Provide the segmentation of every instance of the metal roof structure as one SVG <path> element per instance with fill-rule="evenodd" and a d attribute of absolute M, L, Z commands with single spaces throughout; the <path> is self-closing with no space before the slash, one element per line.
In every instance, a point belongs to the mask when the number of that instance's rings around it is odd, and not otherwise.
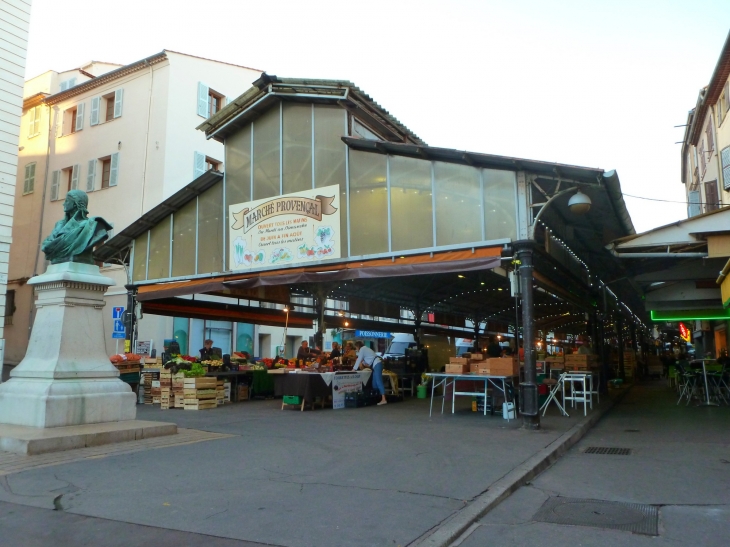
<path fill-rule="evenodd" d="M 253 83 L 252 87 L 196 128 L 205 132 L 207 137 L 221 141 L 269 108 L 272 104 L 281 100 L 314 102 L 320 104 L 339 104 L 384 138 L 394 141 L 425 145 L 425 142 L 378 104 L 366 93 L 349 81 L 290 78 L 282 78 L 264 73 L 260 78 Z"/>

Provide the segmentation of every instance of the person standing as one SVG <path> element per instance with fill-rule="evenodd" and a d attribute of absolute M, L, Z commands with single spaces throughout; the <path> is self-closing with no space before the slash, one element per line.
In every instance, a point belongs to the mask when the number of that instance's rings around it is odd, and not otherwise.
<path fill-rule="evenodd" d="M 361 341 L 357 341 L 355 345 L 357 349 L 357 359 L 353 367 L 353 371 L 357 371 L 361 363 L 371 367 L 373 371 L 373 386 L 377 389 L 381 396 L 381 401 L 376 405 L 383 405 L 387 404 L 387 400 L 385 396 L 385 390 L 383 380 L 383 362 L 381 357 L 376 354 L 373 350 L 368 347 Z"/>
<path fill-rule="evenodd" d="M 308 345 L 308 341 L 304 340 L 301 345 L 297 353 L 297 361 L 306 361 L 312 357 L 312 353 Z"/>

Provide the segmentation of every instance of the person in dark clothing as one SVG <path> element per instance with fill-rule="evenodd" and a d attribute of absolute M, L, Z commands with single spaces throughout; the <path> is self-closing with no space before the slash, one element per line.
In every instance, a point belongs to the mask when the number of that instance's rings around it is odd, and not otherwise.
<path fill-rule="evenodd" d="M 302 341 L 301 345 L 297 353 L 297 360 L 302 360 L 306 361 L 312 357 L 312 353 L 308 345 L 308 341 Z"/>
<path fill-rule="evenodd" d="M 210 360 L 212 356 L 212 352 L 213 340 L 207 338 L 204 342 L 204 347 L 199 350 L 200 354 L 200 361 Z"/>
<path fill-rule="evenodd" d="M 487 355 L 491 358 L 497 358 L 501 357 L 502 350 L 500 346 L 494 337 L 490 337 L 489 344 L 487 347 Z"/>
<path fill-rule="evenodd" d="M 330 353 L 330 358 L 332 359 L 341 357 L 341 352 L 340 347 L 338 342 L 333 342 L 332 345 L 332 350 Z"/>

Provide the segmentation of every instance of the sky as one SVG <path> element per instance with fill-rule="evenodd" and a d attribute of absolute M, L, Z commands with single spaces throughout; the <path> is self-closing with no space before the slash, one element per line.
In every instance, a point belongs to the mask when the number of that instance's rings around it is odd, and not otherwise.
<path fill-rule="evenodd" d="M 624 194 L 667 201 L 654 201 L 625 196 L 637 233 L 687 217 L 684 190 L 680 177 L 680 150 L 687 113 L 695 106 L 699 90 L 708 83 L 730 27 L 730 0 L 479 0 L 371 0 L 367 2 L 214 0 L 205 3 L 182 0 L 33 0 L 26 77 L 32 77 L 48 70 L 69 70 L 92 60 L 127 64 L 167 49 L 260 69 L 276 76 L 345 79 L 355 83 L 430 145 L 605 169 L 617 169 Z"/>

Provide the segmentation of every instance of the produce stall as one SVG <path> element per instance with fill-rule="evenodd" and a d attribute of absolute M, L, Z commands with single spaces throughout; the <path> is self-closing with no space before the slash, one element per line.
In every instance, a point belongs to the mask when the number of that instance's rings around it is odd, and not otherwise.
<path fill-rule="evenodd" d="M 331 396 L 333 409 L 345 408 L 345 393 L 364 391 L 371 381 L 372 371 L 366 370 L 353 372 L 349 371 L 325 372 L 304 371 L 300 369 L 279 369 L 268 371 L 275 381 L 275 395 L 283 397 L 282 408 L 289 404 L 300 405 L 302 411 L 307 403 L 313 408 L 318 399 L 323 409 Z"/>

